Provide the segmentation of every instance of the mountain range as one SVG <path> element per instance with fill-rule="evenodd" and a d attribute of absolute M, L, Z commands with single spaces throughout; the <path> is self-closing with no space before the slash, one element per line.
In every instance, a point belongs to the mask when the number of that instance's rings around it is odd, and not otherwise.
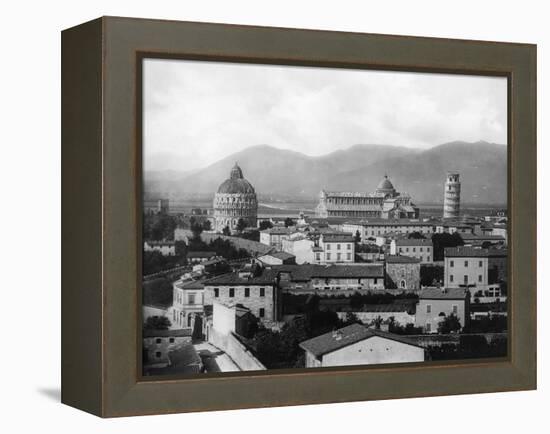
<path fill-rule="evenodd" d="M 321 189 L 345 191 L 373 191 L 386 173 L 398 191 L 410 193 L 415 203 L 442 203 L 445 175 L 448 170 L 457 170 L 460 174 L 462 185 L 462 202 L 476 204 L 506 204 L 507 180 L 507 146 L 485 142 L 472 143 L 456 141 L 424 150 L 384 145 L 356 145 L 321 156 L 309 156 L 299 152 L 263 145 L 253 146 L 224 158 L 202 169 L 191 172 L 165 171 L 145 172 L 145 195 L 178 198 L 193 195 L 213 195 L 221 183 L 228 178 L 231 167 L 237 162 L 242 169 L 245 177 L 251 182 L 260 198 L 273 197 L 316 198 Z"/>

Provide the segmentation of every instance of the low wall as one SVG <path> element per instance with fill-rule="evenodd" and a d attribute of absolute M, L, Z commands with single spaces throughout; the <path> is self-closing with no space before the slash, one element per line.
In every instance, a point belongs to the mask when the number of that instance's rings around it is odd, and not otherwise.
<path fill-rule="evenodd" d="M 226 353 L 241 370 L 244 371 L 267 370 L 261 362 L 257 360 L 251 352 L 236 338 L 234 334 L 224 335 L 211 328 L 209 331 L 208 341 L 215 346 Z"/>

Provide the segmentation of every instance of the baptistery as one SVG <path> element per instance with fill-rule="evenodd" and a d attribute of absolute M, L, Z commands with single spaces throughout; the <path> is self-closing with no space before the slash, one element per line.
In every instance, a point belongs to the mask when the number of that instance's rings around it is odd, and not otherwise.
<path fill-rule="evenodd" d="M 244 178 L 242 170 L 236 162 L 230 172 L 230 176 L 219 187 L 214 197 L 213 208 L 214 228 L 217 232 L 221 232 L 227 227 L 232 232 L 238 230 L 239 219 L 243 221 L 245 226 L 250 227 L 255 227 L 257 222 L 257 214 L 258 204 L 255 190 L 251 183 Z"/>

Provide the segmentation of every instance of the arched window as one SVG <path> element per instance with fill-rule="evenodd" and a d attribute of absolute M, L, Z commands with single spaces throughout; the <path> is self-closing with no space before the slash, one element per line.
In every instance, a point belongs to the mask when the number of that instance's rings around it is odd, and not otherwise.
<path fill-rule="evenodd" d="M 406 288 L 406 284 L 405 280 L 401 280 L 400 285 L 400 286 L 402 289 Z"/>

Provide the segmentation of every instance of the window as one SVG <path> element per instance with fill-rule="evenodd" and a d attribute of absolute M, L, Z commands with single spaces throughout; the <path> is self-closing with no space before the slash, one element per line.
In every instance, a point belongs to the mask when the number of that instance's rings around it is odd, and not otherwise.
<path fill-rule="evenodd" d="M 454 262 L 452 259 L 450 262 L 450 267 L 454 267 Z"/>
<path fill-rule="evenodd" d="M 260 318 L 264 318 L 265 314 L 265 310 L 264 308 L 260 308 L 259 310 L 259 314 Z"/>
<path fill-rule="evenodd" d="M 319 261 L 320 261 L 320 253 L 316 253 L 316 260 Z"/>
<path fill-rule="evenodd" d="M 376 278 L 374 278 L 374 284 L 375 286 L 378 282 L 378 279 Z"/>
<path fill-rule="evenodd" d="M 450 275 L 450 282 L 454 282 L 454 276 L 452 275 Z"/>
<path fill-rule="evenodd" d="M 229 291 L 229 297 L 234 297 L 235 295 L 235 290 L 234 288 L 230 288 Z"/>
<path fill-rule="evenodd" d="M 156 344 L 161 344 L 162 340 L 161 338 L 156 338 Z"/>
<path fill-rule="evenodd" d="M 265 288 L 261 287 L 260 290 L 260 297 L 264 297 L 265 295 Z"/>
<path fill-rule="evenodd" d="M 340 250 L 341 248 L 341 244 L 337 244 L 337 250 Z"/>
<path fill-rule="evenodd" d="M 468 275 L 464 275 L 464 284 L 467 285 L 468 283 Z"/>
<path fill-rule="evenodd" d="M 341 253 L 337 253 L 337 260 L 340 261 L 341 259 Z"/>
<path fill-rule="evenodd" d="M 482 282 L 482 275 L 478 275 L 478 282 Z"/>
<path fill-rule="evenodd" d="M 347 250 L 351 250 L 351 244 L 347 244 Z"/>
<path fill-rule="evenodd" d="M 423 252 L 423 248 L 421 246 L 419 249 L 420 252 Z"/>
<path fill-rule="evenodd" d="M 416 252 L 416 248 L 414 246 L 412 249 L 412 252 Z"/>
<path fill-rule="evenodd" d="M 250 288 L 245 288 L 244 296 L 247 297 L 251 296 L 250 295 Z"/>
<path fill-rule="evenodd" d="M 331 244 L 328 244 L 327 242 L 326 246 L 326 250 L 330 250 L 331 248 Z"/>
<path fill-rule="evenodd" d="M 430 257 L 429 254 L 426 258 L 426 262 L 430 262 Z"/>
<path fill-rule="evenodd" d="M 162 352 L 158 351 L 156 352 L 155 353 L 155 357 L 157 358 L 161 358 L 161 353 Z"/>
<path fill-rule="evenodd" d="M 188 293 L 188 304 L 195 304 L 195 295 L 194 293 L 190 293 L 189 295 Z"/>
<path fill-rule="evenodd" d="M 347 253 L 347 260 L 351 260 L 351 253 Z"/>
<path fill-rule="evenodd" d="M 176 340 L 172 337 L 170 338 L 169 339 L 169 343 L 174 343 L 175 341 Z"/>
<path fill-rule="evenodd" d="M 406 284 L 405 280 L 401 280 L 400 284 L 401 288 L 406 288 Z"/>
<path fill-rule="evenodd" d="M 457 315 L 458 313 L 458 307 L 457 305 L 453 305 L 452 308 L 452 314 Z"/>
<path fill-rule="evenodd" d="M 429 303 L 426 307 L 426 313 L 429 314 L 431 313 L 431 306 Z"/>
<path fill-rule="evenodd" d="M 478 264 L 479 267 L 482 267 L 483 266 L 483 262 L 480 260 Z"/>
<path fill-rule="evenodd" d="M 429 333 L 431 332 L 431 323 L 426 323 L 426 332 Z"/>
<path fill-rule="evenodd" d="M 331 259 L 331 254 L 329 253 L 326 254 L 326 259 L 329 260 Z"/>
<path fill-rule="evenodd" d="M 214 288 L 214 297 L 218 298 L 219 296 L 219 288 Z"/>
<path fill-rule="evenodd" d="M 468 267 L 468 261 L 464 261 L 464 267 Z"/>

